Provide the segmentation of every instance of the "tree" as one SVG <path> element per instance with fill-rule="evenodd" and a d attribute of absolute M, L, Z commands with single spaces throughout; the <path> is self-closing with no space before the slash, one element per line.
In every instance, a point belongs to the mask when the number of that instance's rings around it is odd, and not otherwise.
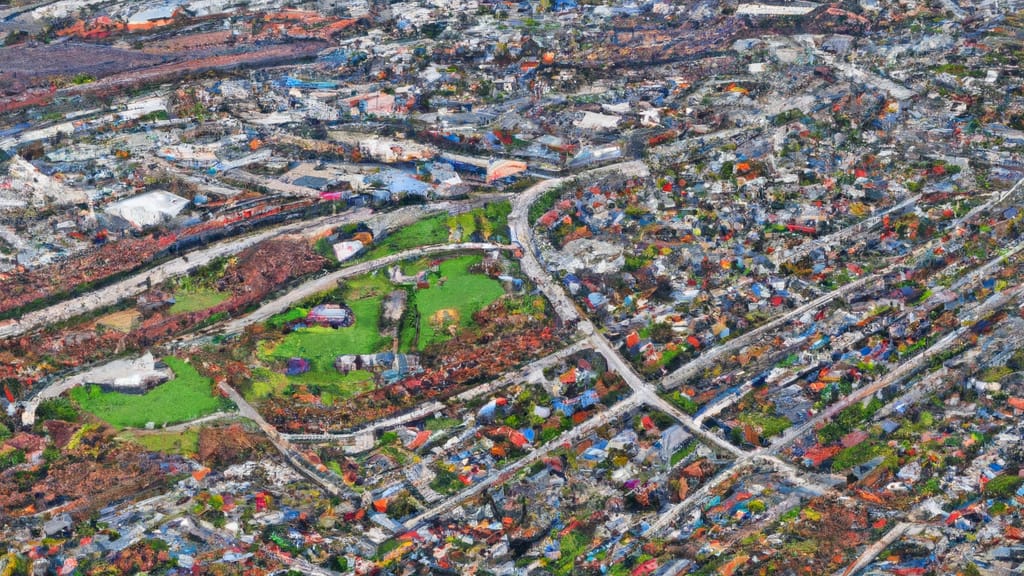
<path fill-rule="evenodd" d="M 1004 474 L 993 479 L 987 483 L 984 490 L 986 494 L 998 497 L 1010 497 L 1023 482 L 1024 484 L 1024 478 L 1012 475 Z"/>
<path fill-rule="evenodd" d="M 74 405 L 66 398 L 59 397 L 42 401 L 37 408 L 36 413 L 37 419 L 41 421 L 50 420 L 61 420 L 70 422 L 74 422 L 78 420 L 79 416 L 78 412 Z"/>
<path fill-rule="evenodd" d="M 9 46 L 23 42 L 27 40 L 29 35 L 27 31 L 21 30 L 11 30 L 7 35 L 4 41 L 4 46 Z"/>
<path fill-rule="evenodd" d="M 964 576 L 982 576 L 982 573 L 978 567 L 973 563 L 970 562 L 966 565 L 965 565 L 961 573 Z"/>
<path fill-rule="evenodd" d="M 477 214 L 477 228 L 485 241 L 489 241 L 491 236 L 493 233 L 493 225 L 489 219 L 482 215 Z"/>
<path fill-rule="evenodd" d="M 666 322 L 651 324 L 650 331 L 650 336 L 653 341 L 657 343 L 663 343 L 670 342 L 674 337 L 674 332 L 672 327 L 673 326 Z"/>

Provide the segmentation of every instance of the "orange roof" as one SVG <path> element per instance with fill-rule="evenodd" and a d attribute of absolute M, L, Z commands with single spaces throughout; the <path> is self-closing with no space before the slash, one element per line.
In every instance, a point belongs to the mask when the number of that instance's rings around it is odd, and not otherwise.
<path fill-rule="evenodd" d="M 407 449 L 414 450 L 424 445 L 431 435 L 431 431 L 425 430 L 419 432 L 415 438 L 408 444 Z"/>
<path fill-rule="evenodd" d="M 626 343 L 627 347 L 631 348 L 639 344 L 640 339 L 638 333 L 635 331 L 629 334 L 626 339 Z"/>

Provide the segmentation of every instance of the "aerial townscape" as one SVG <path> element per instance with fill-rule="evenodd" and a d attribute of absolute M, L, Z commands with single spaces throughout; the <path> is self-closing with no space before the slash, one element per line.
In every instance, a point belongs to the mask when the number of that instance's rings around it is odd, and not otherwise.
<path fill-rule="evenodd" d="M 961 576 L 1024 574 L 1024 0 L 132 0 L 0 0 L 0 576 L 92 575 Z"/>

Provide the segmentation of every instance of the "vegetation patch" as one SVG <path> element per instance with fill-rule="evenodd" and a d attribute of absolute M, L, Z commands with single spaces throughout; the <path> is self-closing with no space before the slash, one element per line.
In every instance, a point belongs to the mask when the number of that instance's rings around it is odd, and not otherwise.
<path fill-rule="evenodd" d="M 358 262 L 376 259 L 387 255 L 422 246 L 447 243 L 453 240 L 455 231 L 461 227 L 461 237 L 457 239 L 462 242 L 470 241 L 473 233 L 479 233 L 481 239 L 495 241 L 498 237 L 507 238 L 507 218 L 511 211 L 510 202 L 498 202 L 454 216 L 443 214 L 424 219 L 398 230 L 376 242 L 373 247 L 351 262 Z"/>
<path fill-rule="evenodd" d="M 179 432 L 156 432 L 150 433 L 140 432 L 126 433 L 121 437 L 136 443 L 151 451 L 169 454 L 178 454 L 188 457 L 193 457 L 198 453 L 199 439 L 199 432 L 195 430 L 187 430 Z"/>
<path fill-rule="evenodd" d="M 290 358 L 297 357 L 304 358 L 310 361 L 313 372 L 324 374 L 334 370 L 333 365 L 335 358 L 340 355 L 351 354 L 366 354 L 378 352 L 387 347 L 389 340 L 379 335 L 379 324 L 381 297 L 371 297 L 347 303 L 355 315 L 355 323 L 351 326 L 337 329 L 315 326 L 297 330 L 289 334 L 267 354 L 268 358 L 286 361 Z"/>
<path fill-rule="evenodd" d="M 119 331 L 124 333 L 128 333 L 134 328 L 142 315 L 136 309 L 129 309 L 115 312 L 105 315 L 97 319 L 97 325 L 102 327 Z"/>
<path fill-rule="evenodd" d="M 449 238 L 450 230 L 447 224 L 447 216 L 442 214 L 437 216 L 421 220 L 397 231 L 383 239 L 360 257 L 353 261 L 359 261 L 374 260 L 398 252 L 421 246 L 447 243 Z"/>
<path fill-rule="evenodd" d="M 230 298 L 230 294 L 209 289 L 204 288 L 195 290 L 174 293 L 175 303 L 170 309 L 170 313 L 174 314 L 194 312 L 211 308 L 225 301 Z"/>
<path fill-rule="evenodd" d="M 228 402 L 212 394 L 211 380 L 202 376 L 189 364 L 175 357 L 163 358 L 174 372 L 175 378 L 143 394 L 124 394 L 117 392 L 105 392 L 98 386 L 77 387 L 71 390 L 70 396 L 82 409 L 118 428 L 141 428 L 151 421 L 158 426 L 190 421 L 225 408 Z"/>
<path fill-rule="evenodd" d="M 498 299 L 505 292 L 500 283 L 486 276 L 470 273 L 469 268 L 479 263 L 482 258 L 477 255 L 467 255 L 442 262 L 440 266 L 440 276 L 445 279 L 443 285 L 438 282 L 433 282 L 430 288 L 418 290 L 415 297 L 415 302 L 420 318 L 419 328 L 420 334 L 418 345 L 420 350 L 431 344 L 446 341 L 451 337 L 450 327 L 459 328 L 471 325 L 473 314 Z M 442 311 L 454 311 L 455 313 L 446 313 Z"/>
<path fill-rule="evenodd" d="M 777 436 L 781 434 L 793 424 L 788 419 L 761 412 L 755 412 L 751 411 L 739 415 L 739 420 L 745 424 L 748 424 L 760 431 L 760 435 L 764 437 L 770 437 Z"/>

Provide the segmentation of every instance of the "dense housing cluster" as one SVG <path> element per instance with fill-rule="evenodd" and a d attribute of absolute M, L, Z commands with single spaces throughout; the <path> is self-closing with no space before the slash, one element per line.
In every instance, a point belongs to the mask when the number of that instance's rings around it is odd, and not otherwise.
<path fill-rule="evenodd" d="M 1022 6 L 1019 1 L 851 0 L 831 4 L 688 0 L 393 1 L 50 0 L 0 4 L 0 544 L 0 574 L 187 574 L 813 575 L 1010 574 L 1024 567 L 1024 345 Z"/>

